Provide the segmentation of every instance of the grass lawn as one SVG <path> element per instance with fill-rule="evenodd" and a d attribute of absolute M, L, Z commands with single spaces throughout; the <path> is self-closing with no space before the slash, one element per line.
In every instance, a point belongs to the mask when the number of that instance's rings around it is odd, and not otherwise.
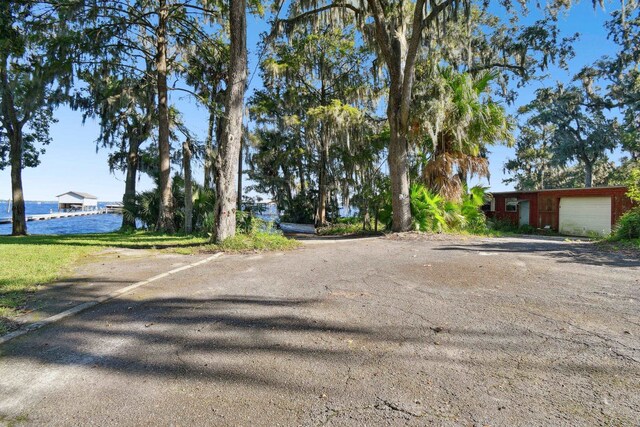
<path fill-rule="evenodd" d="M 189 236 L 170 236 L 152 233 L 141 233 L 114 233 L 58 236 L 52 235 L 36 235 L 20 237 L 0 236 L 0 333 L 4 332 L 1 318 L 9 317 L 16 314 L 25 302 L 29 294 L 37 290 L 38 285 L 49 283 L 62 278 L 72 264 L 105 247 L 133 248 L 175 248 L 201 245 L 206 242 L 205 238 Z"/>
<path fill-rule="evenodd" d="M 250 235 L 239 235 L 224 242 L 220 245 L 210 245 L 206 237 L 178 235 L 168 235 L 146 232 L 116 233 L 73 235 L 35 235 L 20 237 L 0 236 L 0 334 L 6 332 L 7 327 L 3 320 L 19 313 L 20 309 L 25 303 L 29 294 L 35 292 L 39 285 L 50 283 L 63 278 L 74 264 L 104 248 L 159 249 L 166 249 L 181 253 L 196 253 L 200 251 L 222 251 L 237 252 L 256 250 L 282 250 L 296 248 L 299 243 L 286 238 L 279 234 L 265 233 L 254 233 Z"/>

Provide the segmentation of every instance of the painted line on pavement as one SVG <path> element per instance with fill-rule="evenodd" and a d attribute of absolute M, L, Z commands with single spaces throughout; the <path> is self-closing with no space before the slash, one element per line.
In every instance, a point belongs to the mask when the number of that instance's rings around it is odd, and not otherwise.
<path fill-rule="evenodd" d="M 164 273 L 159 274 L 150 278 L 130 285 L 111 292 L 92 301 L 89 301 L 75 306 L 60 313 L 51 316 L 37 322 L 32 323 L 12 332 L 0 337 L 0 345 L 1 345 L 13 339 L 48 325 L 79 313 L 97 305 L 114 299 L 133 290 L 150 283 L 177 273 L 186 270 L 199 266 L 218 258 L 222 256 L 222 251 L 209 257 L 194 263 L 176 268 Z"/>

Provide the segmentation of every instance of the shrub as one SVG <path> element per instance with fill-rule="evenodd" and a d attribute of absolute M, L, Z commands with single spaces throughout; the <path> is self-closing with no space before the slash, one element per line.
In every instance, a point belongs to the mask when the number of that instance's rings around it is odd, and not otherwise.
<path fill-rule="evenodd" d="M 284 213 L 281 218 L 281 222 L 288 222 L 304 224 L 313 224 L 315 211 L 313 203 L 310 197 L 305 196 L 304 194 L 300 193 L 293 198 L 290 205 L 285 207 Z"/>
<path fill-rule="evenodd" d="M 257 251 L 280 250 L 286 250 L 295 248 L 300 245 L 296 240 L 285 237 L 281 231 L 275 229 L 272 222 L 268 222 L 254 215 L 250 212 L 242 211 L 238 211 L 236 216 L 237 234 L 226 239 L 221 243 L 215 246 L 216 248 L 224 251 L 236 252 Z"/>
<path fill-rule="evenodd" d="M 454 205 L 445 203 L 445 199 L 439 195 L 431 192 L 424 186 L 419 184 L 413 184 L 410 188 L 410 204 L 414 227 L 418 231 L 426 231 L 441 232 L 447 229 L 448 225 L 445 216 L 449 216 L 451 220 L 455 214 L 452 208 Z"/>
<path fill-rule="evenodd" d="M 194 182 L 192 183 L 193 191 L 192 195 L 193 201 L 192 222 L 192 229 L 195 234 L 205 234 L 210 233 L 214 226 L 214 212 L 216 196 L 213 189 L 203 187 Z M 150 230 L 154 230 L 158 220 L 160 201 L 160 195 L 159 188 L 157 187 L 151 190 L 142 192 L 137 194 L 133 205 L 123 210 L 123 215 L 127 215 L 134 218 L 139 221 L 144 229 Z M 174 225 L 176 230 L 182 231 L 184 226 L 185 208 L 184 182 L 181 176 L 175 175 L 172 181 L 172 193 L 174 209 Z"/>
<path fill-rule="evenodd" d="M 460 202 L 448 201 L 441 196 L 430 191 L 422 184 L 413 184 L 410 189 L 410 200 L 412 217 L 415 230 L 436 232 L 449 231 L 469 231 L 475 233 L 486 231 L 486 219 L 480 208 L 484 202 L 485 189 L 481 187 L 474 187 L 464 194 Z M 386 203 L 381 210 L 379 217 L 382 223 L 390 228 L 392 217 L 391 204 L 388 198 Z"/>
<path fill-rule="evenodd" d="M 272 224 L 259 217 L 255 216 L 252 211 L 236 211 L 236 222 L 237 232 L 244 234 L 249 234 L 260 231 L 269 232 L 274 231 Z"/>
<path fill-rule="evenodd" d="M 352 224 L 350 225 L 358 224 L 362 224 L 362 218 L 357 216 L 351 216 L 349 217 L 343 217 L 337 218 L 335 222 L 338 224 Z"/>
<path fill-rule="evenodd" d="M 626 212 L 619 220 L 614 231 L 614 238 L 620 240 L 633 239 L 640 238 L 640 207 L 636 207 Z"/>
<path fill-rule="evenodd" d="M 487 222 L 487 227 L 492 230 L 503 232 L 511 232 L 515 233 L 518 232 L 518 226 L 514 224 L 510 221 L 505 219 L 492 219 Z"/>
<path fill-rule="evenodd" d="M 485 214 L 481 209 L 485 200 L 486 188 L 478 186 L 472 188 L 465 194 L 463 194 L 460 209 L 462 215 L 465 219 L 466 223 L 465 228 L 469 231 L 476 233 L 486 231 L 487 227 L 487 222 Z"/>
<path fill-rule="evenodd" d="M 626 183 L 628 188 L 627 196 L 636 203 L 640 203 L 640 167 L 635 167 L 637 168 L 632 169 Z"/>
<path fill-rule="evenodd" d="M 244 233 L 238 233 L 234 236 L 226 239 L 220 244 L 214 247 L 217 249 L 229 252 L 266 251 L 273 250 L 288 250 L 296 248 L 301 244 L 298 241 L 288 238 L 277 232 L 256 231 L 248 234 Z"/>
<path fill-rule="evenodd" d="M 523 234 L 535 234 L 537 233 L 537 229 L 533 226 L 529 225 L 522 225 L 518 227 L 518 233 Z"/>
<path fill-rule="evenodd" d="M 626 212 L 619 220 L 613 232 L 613 238 L 616 240 L 623 240 L 636 239 L 640 238 L 640 205 Z M 640 168 L 638 167 L 632 169 L 626 183 L 628 187 L 627 195 L 634 203 L 640 203 Z"/>
<path fill-rule="evenodd" d="M 194 184 L 193 199 L 193 231 L 204 233 L 204 234 L 209 233 L 214 229 L 214 216 L 216 195 L 213 189 Z"/>

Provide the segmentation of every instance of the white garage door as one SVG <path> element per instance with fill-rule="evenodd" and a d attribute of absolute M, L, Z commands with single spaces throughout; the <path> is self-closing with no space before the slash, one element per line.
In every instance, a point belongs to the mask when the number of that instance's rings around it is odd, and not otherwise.
<path fill-rule="evenodd" d="M 596 233 L 602 235 L 608 235 L 611 231 L 611 197 L 568 197 L 560 199 L 559 220 L 559 229 L 560 233 L 565 234 L 583 236 L 587 236 L 592 233 Z"/>

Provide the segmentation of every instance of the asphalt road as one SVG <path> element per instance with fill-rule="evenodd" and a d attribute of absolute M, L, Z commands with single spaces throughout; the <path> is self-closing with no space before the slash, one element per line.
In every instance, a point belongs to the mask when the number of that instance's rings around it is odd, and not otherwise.
<path fill-rule="evenodd" d="M 411 236 L 333 241 L 309 240 L 302 249 L 284 254 L 231 255 L 158 281 L 81 314 L 0 346 L 0 420 L 6 424 L 47 425 L 304 425 L 442 425 L 446 426 L 585 425 L 638 425 L 640 409 L 640 260 L 630 255 L 602 252 L 587 243 L 522 239 L 424 239 Z M 161 259 L 156 272 L 167 270 Z"/>

